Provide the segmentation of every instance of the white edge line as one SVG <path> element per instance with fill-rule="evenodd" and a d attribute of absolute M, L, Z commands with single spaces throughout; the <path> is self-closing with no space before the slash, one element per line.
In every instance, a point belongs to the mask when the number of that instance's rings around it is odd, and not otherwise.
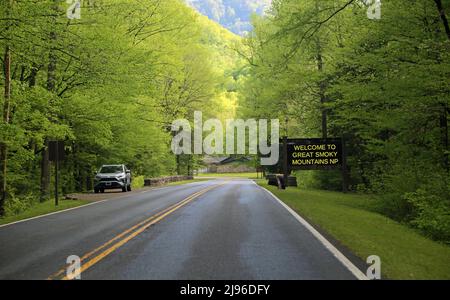
<path fill-rule="evenodd" d="M 79 209 L 93 205 L 99 204 L 104 202 L 114 200 L 118 200 L 126 197 L 133 196 L 129 194 L 120 197 L 108 199 L 97 201 L 83 205 L 58 211 L 45 214 L 13 222 L 1 225 L 0 224 L 0 228 L 1 228 L 33 220 L 41 218 L 66 212 L 74 210 Z M 157 191 L 169 188 L 174 186 L 169 186 L 165 187 L 162 187 L 149 190 L 140 193 L 147 193 L 153 191 Z M 193 183 L 189 183 L 185 185 L 188 185 Z"/>
<path fill-rule="evenodd" d="M 291 208 L 271 192 L 265 188 L 252 181 L 257 185 L 264 190 L 276 200 L 280 204 L 292 214 L 297 221 L 298 221 L 304 226 L 332 253 L 358 280 L 368 280 L 367 276 L 358 268 L 343 254 L 335 247 L 321 234 L 311 225 Z"/>
<path fill-rule="evenodd" d="M 97 201 L 83 205 L 54 212 L 25 219 L 9 223 L 1 225 L 0 224 L 0 228 L 12 225 L 29 221 L 57 214 L 67 212 L 73 210 L 78 209 L 89 206 L 105 202 L 113 199 L 105 199 L 103 200 Z"/>

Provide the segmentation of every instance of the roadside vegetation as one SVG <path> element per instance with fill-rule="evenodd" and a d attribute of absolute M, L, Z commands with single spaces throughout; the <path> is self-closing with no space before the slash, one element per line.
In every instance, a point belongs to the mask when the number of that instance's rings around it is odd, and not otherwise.
<path fill-rule="evenodd" d="M 143 176 L 136 176 L 132 178 L 132 188 L 135 189 L 143 188 L 145 183 L 145 177 Z"/>
<path fill-rule="evenodd" d="M 422 235 L 416 230 L 410 228 L 405 224 L 399 223 L 379 213 L 376 200 L 371 196 L 360 194 L 346 194 L 338 192 L 318 190 L 311 190 L 300 188 L 290 188 L 283 190 L 267 185 L 266 181 L 261 180 L 257 182 L 269 190 L 311 223 L 321 228 L 350 250 L 364 261 L 371 255 L 378 255 L 381 259 L 381 267 L 383 275 L 390 279 L 450 279 L 450 246 L 431 240 Z"/>
<path fill-rule="evenodd" d="M 449 113 L 450 109 L 450 28 L 448 24 L 450 0 L 426 0 L 422 1 L 396 0 L 382 1 L 379 18 L 368 18 L 368 8 L 362 1 L 334 0 L 282 0 L 273 2 L 273 8 L 264 16 L 254 18 L 254 30 L 244 39 L 240 54 L 248 61 L 247 76 L 241 89 L 238 112 L 244 118 L 279 119 L 283 128 L 279 132 L 292 138 L 343 138 L 346 148 L 348 167 L 346 173 L 349 178 L 351 190 L 376 196 L 377 207 L 385 216 L 416 229 L 429 238 L 450 243 Z M 305 172 L 311 188 L 328 190 L 342 190 L 341 173 L 333 171 L 301 172 L 299 182 L 305 181 Z M 268 168 L 266 172 L 281 172 L 280 168 Z"/>
<path fill-rule="evenodd" d="M 67 17 L 69 5 L 64 1 L 45 0 L 37 1 L 13 1 L 0 1 L 0 40 L 1 64 L 0 80 L 2 117 L 0 123 L 0 215 L 4 214 L 6 207 L 17 206 L 19 210 L 29 197 L 44 202 L 53 194 L 54 166 L 49 160 L 48 143 L 53 140 L 65 141 L 66 160 L 60 164 L 61 194 L 91 191 L 94 172 L 103 164 L 126 164 L 136 177 L 135 188 L 142 185 L 142 177 L 157 177 L 168 174 L 184 175 L 194 170 L 200 157 L 191 155 L 175 156 L 169 147 L 172 137 L 169 125 L 176 119 L 191 119 L 195 110 L 201 110 L 205 117 L 229 118 L 233 116 L 237 99 L 236 87 L 240 79 L 239 67 L 240 59 L 231 48 L 241 39 L 178 0 L 147 0 L 141 1 L 119 0 L 81 1 L 81 19 L 71 19 Z"/>

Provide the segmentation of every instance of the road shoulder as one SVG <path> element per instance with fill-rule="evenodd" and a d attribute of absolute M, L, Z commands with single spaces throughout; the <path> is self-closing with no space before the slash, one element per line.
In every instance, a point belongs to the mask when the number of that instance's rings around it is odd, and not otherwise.
<path fill-rule="evenodd" d="M 264 187 L 260 186 L 264 191 L 268 193 L 271 197 L 281 205 L 300 223 L 310 231 L 312 235 L 322 243 L 347 269 L 359 280 L 366 280 L 368 279 L 362 270 L 366 267 L 364 262 L 358 257 L 352 253 L 351 253 L 349 249 L 345 247 L 341 244 L 335 239 L 317 226 L 312 224 L 310 221 L 301 216 L 279 198 L 270 191 Z"/>

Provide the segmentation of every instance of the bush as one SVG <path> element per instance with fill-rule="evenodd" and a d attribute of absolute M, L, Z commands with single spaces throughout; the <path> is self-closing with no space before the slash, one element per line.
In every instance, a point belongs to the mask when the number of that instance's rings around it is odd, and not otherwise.
<path fill-rule="evenodd" d="M 409 160 L 408 163 L 403 163 L 393 164 L 389 173 L 384 176 L 383 188 L 378 192 L 380 196 L 378 201 L 379 211 L 389 217 L 418 229 L 426 236 L 446 243 L 450 243 L 450 214 L 449 179 L 448 174 L 438 166 L 417 161 Z"/>
<path fill-rule="evenodd" d="M 342 181 L 341 172 L 338 170 L 330 170 L 324 171 L 318 170 L 308 171 L 296 171 L 295 175 L 297 178 L 300 187 L 304 188 L 313 189 L 320 189 L 336 191 L 342 191 Z"/>
<path fill-rule="evenodd" d="M 450 207 L 448 199 L 443 199 L 437 195 L 433 194 L 429 191 L 420 189 L 415 192 L 405 194 L 403 198 L 404 198 L 406 202 L 410 203 L 413 209 L 414 215 L 413 219 L 409 222 L 412 226 L 421 230 L 426 235 L 433 239 L 442 241 L 450 245 Z"/>
<path fill-rule="evenodd" d="M 315 180 L 314 177 L 313 171 L 295 171 L 295 174 L 291 174 L 297 177 L 297 181 L 300 188 L 309 189 L 313 189 L 317 188 L 317 185 Z"/>
<path fill-rule="evenodd" d="M 5 216 L 10 216 L 20 214 L 34 205 L 39 202 L 37 197 L 33 194 L 23 195 L 19 197 L 18 197 L 13 194 L 10 194 L 5 203 Z"/>
<path fill-rule="evenodd" d="M 132 183 L 132 187 L 135 188 L 140 188 L 144 187 L 144 176 L 137 176 L 133 178 Z"/>

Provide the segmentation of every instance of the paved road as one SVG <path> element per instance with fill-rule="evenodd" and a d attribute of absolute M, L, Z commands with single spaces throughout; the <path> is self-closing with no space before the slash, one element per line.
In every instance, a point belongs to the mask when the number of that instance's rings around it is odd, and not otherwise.
<path fill-rule="evenodd" d="M 65 274 L 66 258 L 71 255 L 84 256 L 82 279 L 246 279 L 355 279 L 354 275 L 316 238 L 268 193 L 249 180 L 212 180 L 138 193 L 77 209 L 0 228 L 0 279 L 44 279 L 48 278 L 61 279 Z"/>

